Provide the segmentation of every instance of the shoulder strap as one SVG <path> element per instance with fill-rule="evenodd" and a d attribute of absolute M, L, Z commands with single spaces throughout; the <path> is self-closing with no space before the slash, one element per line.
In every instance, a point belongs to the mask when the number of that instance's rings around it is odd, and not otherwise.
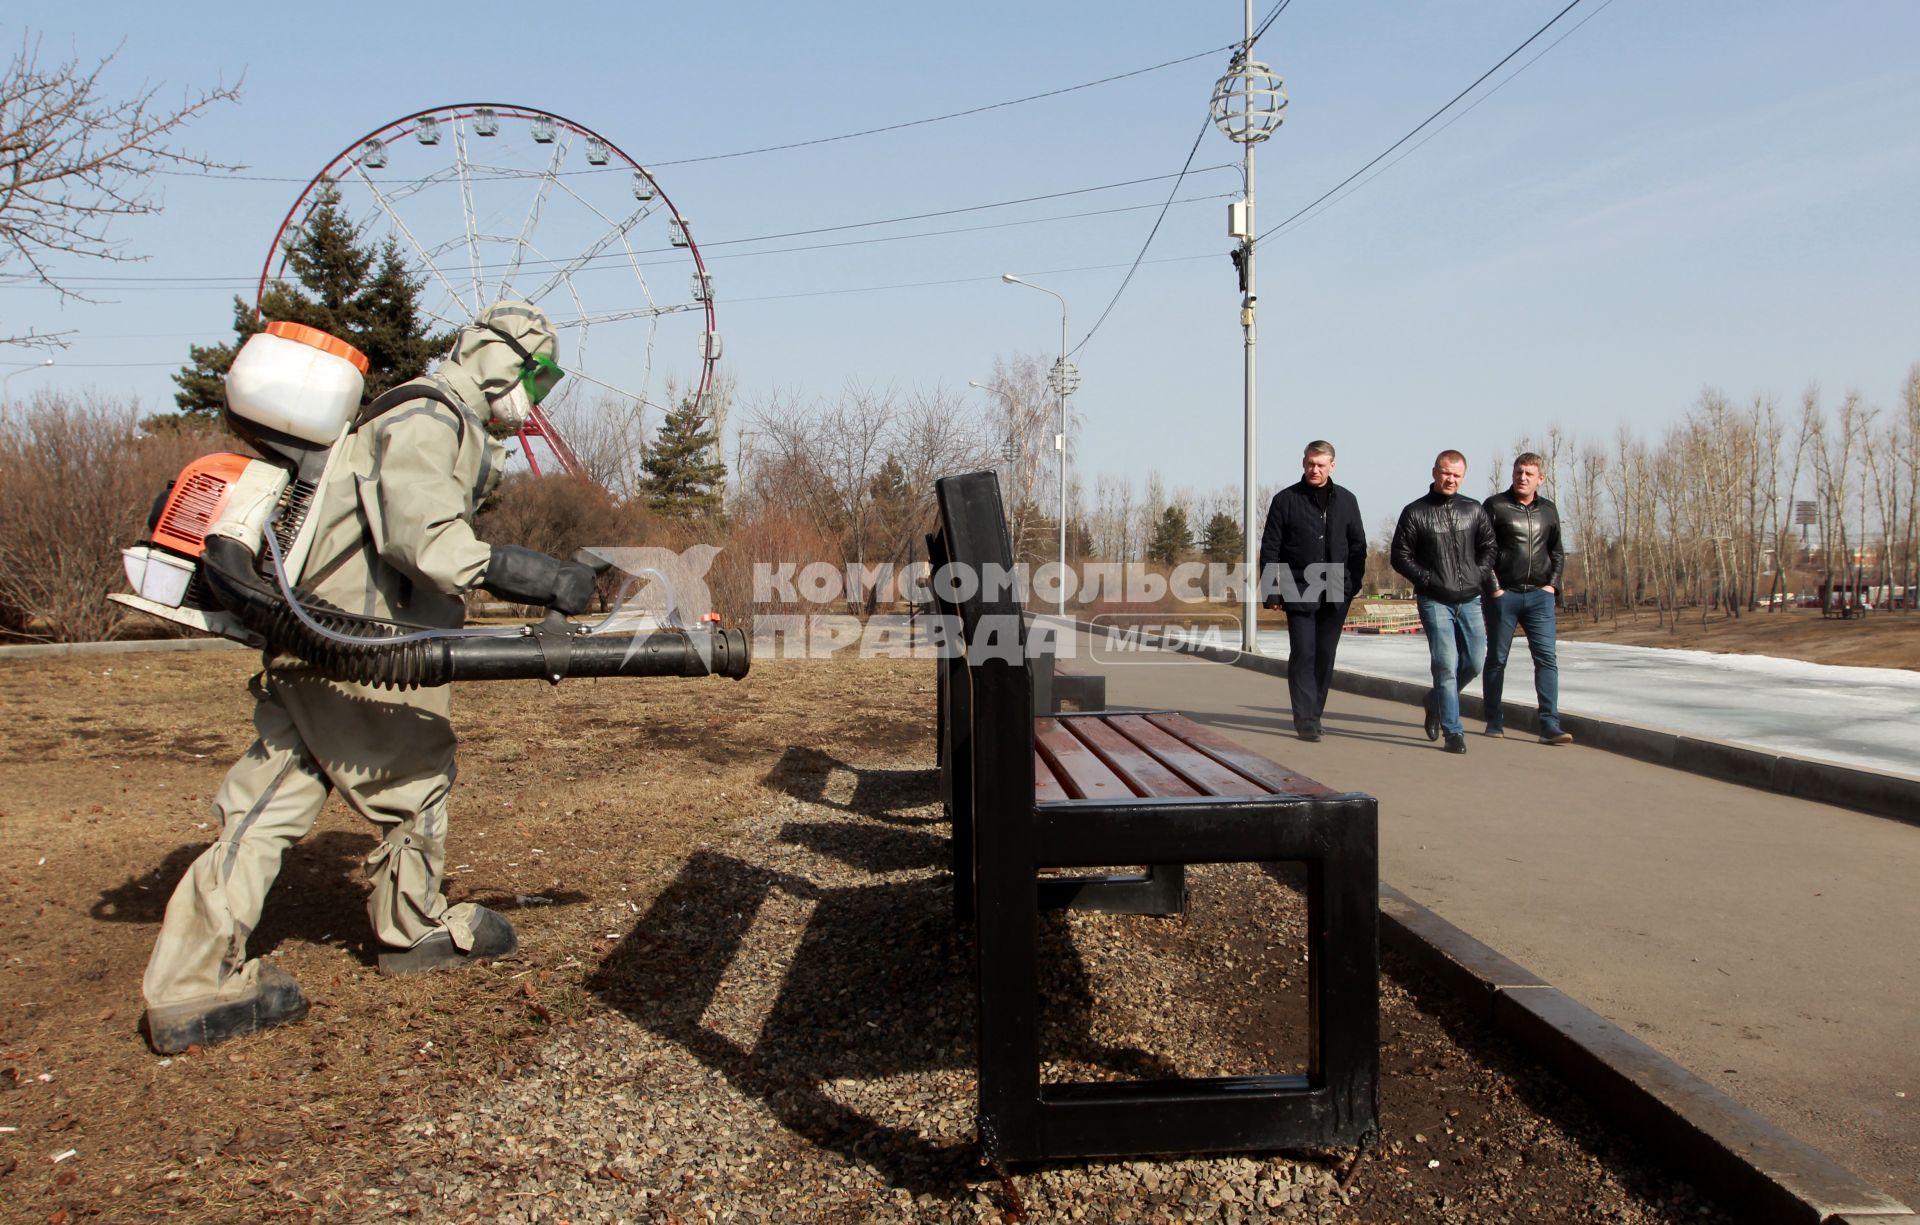
<path fill-rule="evenodd" d="M 402 404 L 418 399 L 431 399 L 445 404 L 454 409 L 464 425 L 468 412 L 464 405 L 429 379 L 422 378 L 402 384 L 390 389 L 366 405 L 355 420 L 353 429 L 357 431 L 388 411 Z"/>

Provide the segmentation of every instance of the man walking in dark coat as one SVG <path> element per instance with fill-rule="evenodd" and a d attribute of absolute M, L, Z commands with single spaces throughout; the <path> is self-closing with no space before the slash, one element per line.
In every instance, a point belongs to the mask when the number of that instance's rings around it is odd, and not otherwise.
<path fill-rule="evenodd" d="M 1350 491 L 1331 482 L 1336 460 L 1333 445 L 1317 439 L 1305 447 L 1302 480 L 1274 495 L 1265 523 L 1260 554 L 1264 606 L 1285 609 L 1289 639 L 1288 684 L 1295 732 L 1304 741 L 1318 741 L 1338 643 L 1350 602 L 1358 592 L 1365 573 L 1367 550 L 1358 503 Z"/>

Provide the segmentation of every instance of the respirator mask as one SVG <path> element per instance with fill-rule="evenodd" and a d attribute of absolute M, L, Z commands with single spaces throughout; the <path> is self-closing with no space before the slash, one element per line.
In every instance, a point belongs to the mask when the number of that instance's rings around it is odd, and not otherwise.
<path fill-rule="evenodd" d="M 517 379 L 506 392 L 489 401 L 489 431 L 504 436 L 519 430 L 531 416 L 533 406 L 541 403 L 561 381 L 565 373 L 554 359 L 544 354 L 530 352 L 514 336 L 488 323 L 487 328 L 511 347 L 523 362 Z"/>

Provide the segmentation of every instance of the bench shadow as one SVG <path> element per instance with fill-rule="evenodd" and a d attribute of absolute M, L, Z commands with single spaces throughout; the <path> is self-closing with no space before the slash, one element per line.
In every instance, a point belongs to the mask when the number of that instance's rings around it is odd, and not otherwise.
<path fill-rule="evenodd" d="M 828 771 L 850 770 L 858 776 L 851 801 L 808 801 L 856 819 L 793 820 L 780 831 L 781 840 L 816 850 L 848 868 L 826 883 L 713 850 L 696 851 L 636 925 L 586 980 L 599 1000 L 684 1050 L 765 1106 L 793 1134 L 871 1167 L 893 1186 L 953 1203 L 971 1198 L 991 1173 L 981 1164 L 974 1129 L 963 1124 L 945 1132 L 887 1104 L 898 1102 L 885 1080 L 943 1072 L 955 1074 L 947 1118 L 971 1119 L 976 1045 L 971 932 L 954 927 L 950 874 L 896 875 L 946 864 L 945 841 L 933 832 L 898 827 L 946 823 L 901 811 L 900 794 L 932 794 L 926 771 L 865 771 L 813 750 L 790 750 L 778 770 L 788 795 L 818 794 Z M 1061 917 L 1041 918 L 1041 956 L 1046 983 L 1044 1056 L 1095 1064 L 1127 1077 L 1166 1074 L 1147 1052 L 1104 1046 L 1092 1037 L 1093 1000 L 1088 977 Z"/>
<path fill-rule="evenodd" d="M 794 822 L 784 826 L 779 833 L 779 841 L 800 846 L 870 873 L 881 874 L 943 867 L 948 863 L 947 842 L 943 838 L 916 830 L 883 829 L 852 822 Z"/>
<path fill-rule="evenodd" d="M 771 789 L 803 801 L 876 820 L 912 825 L 945 824 L 942 817 L 915 817 L 908 814 L 937 801 L 939 781 L 937 770 L 890 770 L 858 768 L 816 747 L 788 746 L 761 782 Z M 836 772 L 853 776 L 851 792 L 843 798 L 829 795 Z"/>

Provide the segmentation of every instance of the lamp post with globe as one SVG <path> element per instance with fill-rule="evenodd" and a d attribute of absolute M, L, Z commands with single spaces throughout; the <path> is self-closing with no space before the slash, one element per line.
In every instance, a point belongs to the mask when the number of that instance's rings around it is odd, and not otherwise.
<path fill-rule="evenodd" d="M 1281 79 L 1264 64 L 1250 59 L 1254 36 L 1252 0 L 1244 0 L 1245 37 L 1226 74 L 1215 83 L 1210 109 L 1215 126 L 1243 148 L 1244 199 L 1229 205 L 1229 234 L 1241 241 L 1234 254 L 1242 294 L 1240 316 L 1244 337 L 1244 442 L 1243 529 L 1245 549 L 1246 581 L 1243 585 L 1243 651 L 1257 652 L 1258 548 L 1255 521 L 1257 491 L 1255 453 L 1256 431 L 1256 318 L 1257 296 L 1255 273 L 1255 146 L 1272 135 L 1283 122 L 1287 101 Z"/>
<path fill-rule="evenodd" d="M 1051 295 L 1060 302 L 1062 314 L 1061 341 L 1061 355 L 1048 374 L 1049 385 L 1056 394 L 1059 406 L 1059 431 L 1054 442 L 1059 454 L 1058 467 L 1059 489 L 1059 577 L 1057 614 L 1064 618 L 1067 581 L 1067 476 L 1066 470 L 1067 400 L 1079 385 L 1080 375 L 1076 366 L 1067 359 L 1068 328 L 1066 299 L 1057 292 L 1028 282 L 1010 272 L 1000 278 L 1006 283 L 1020 285 Z"/>

